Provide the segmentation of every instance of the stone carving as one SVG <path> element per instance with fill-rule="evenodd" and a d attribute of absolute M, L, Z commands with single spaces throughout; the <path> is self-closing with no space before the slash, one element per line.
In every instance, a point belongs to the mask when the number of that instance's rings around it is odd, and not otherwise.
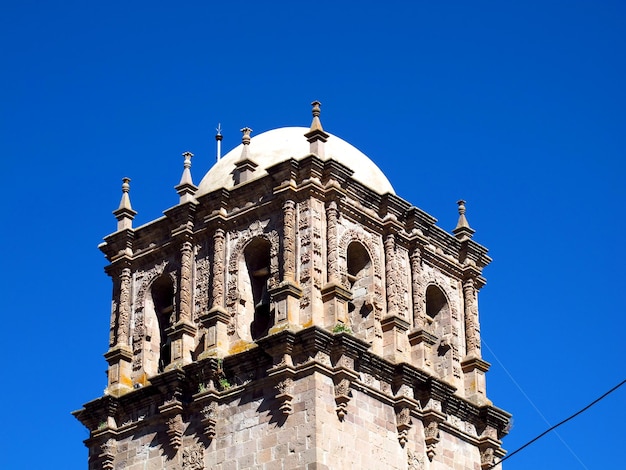
<path fill-rule="evenodd" d="M 111 308 L 110 322 L 109 343 L 109 347 L 111 348 L 115 345 L 116 325 L 116 320 L 119 302 L 115 299 L 119 298 L 119 290 L 117 284 L 119 283 L 114 283 L 113 294 L 113 298 Z"/>
<path fill-rule="evenodd" d="M 275 387 L 278 392 L 276 399 L 281 403 L 279 407 L 280 411 L 285 415 L 290 415 L 293 411 L 293 406 L 292 402 L 293 398 L 293 380 L 290 378 L 286 378 L 278 383 Z"/>
<path fill-rule="evenodd" d="M 408 440 L 408 432 L 412 426 L 411 411 L 409 407 L 404 406 L 397 410 L 396 417 L 396 424 L 398 435 L 398 441 L 403 448 Z"/>
<path fill-rule="evenodd" d="M 440 439 L 438 423 L 434 420 L 431 420 L 424 428 L 425 440 L 427 451 L 427 457 L 431 462 L 436 454 L 436 446 Z"/>
<path fill-rule="evenodd" d="M 196 322 L 202 315 L 206 313 L 207 306 L 209 303 L 209 291 L 210 264 L 208 257 L 201 257 L 196 262 L 196 283 L 194 301 L 195 299 L 194 310 L 194 322 Z"/>
<path fill-rule="evenodd" d="M 399 301 L 398 303 L 399 289 L 396 269 L 395 252 L 395 236 L 392 234 L 388 234 L 384 241 L 385 255 L 385 274 L 387 293 L 387 315 L 399 314 Z"/>
<path fill-rule="evenodd" d="M 335 201 L 331 201 L 328 205 L 326 210 L 327 220 L 327 239 L 328 272 L 328 282 L 339 282 L 339 272 L 337 247 L 337 225 L 338 217 L 337 204 Z"/>
<path fill-rule="evenodd" d="M 261 238 L 267 240 L 270 244 L 270 276 L 268 280 L 268 289 L 275 288 L 279 282 L 278 262 L 279 244 L 279 237 L 278 232 L 274 230 L 267 232 L 263 232 L 269 221 L 262 223 L 258 221 L 242 232 L 235 232 L 231 234 L 231 239 L 238 239 L 230 255 L 228 267 L 229 274 L 228 289 L 226 300 L 226 308 L 231 316 L 231 321 L 228 326 L 227 330 L 229 334 L 234 334 L 236 330 L 235 320 L 237 312 L 237 303 L 239 300 L 239 288 L 238 284 L 239 266 L 239 260 L 243 257 L 243 253 L 246 246 L 253 238 Z"/>
<path fill-rule="evenodd" d="M 351 386 L 350 379 L 344 378 L 335 383 L 335 390 L 336 412 L 340 421 L 343 421 L 347 412 L 347 407 L 351 397 L 350 384 Z"/>
<path fill-rule="evenodd" d="M 120 275 L 120 298 L 118 306 L 119 313 L 117 319 L 117 331 L 115 340 L 117 344 L 128 344 L 129 340 L 130 307 L 130 295 L 131 273 L 130 268 L 124 267 Z"/>
<path fill-rule="evenodd" d="M 135 311 L 142 311 L 144 307 L 146 293 L 154 280 L 165 272 L 165 268 L 168 264 L 168 260 L 164 260 L 159 264 L 154 266 L 147 271 L 137 271 L 135 279 L 135 284 L 139 286 L 135 298 Z"/>
<path fill-rule="evenodd" d="M 490 446 L 480 450 L 481 464 L 481 469 L 488 469 L 495 464 L 495 460 L 494 449 Z"/>
<path fill-rule="evenodd" d="M 381 261 L 379 256 L 380 248 L 370 235 L 360 230 L 354 229 L 350 229 L 343 233 L 339 242 L 338 248 L 340 260 L 340 274 L 342 283 L 348 290 L 350 286 L 347 274 L 347 250 L 350 243 L 354 241 L 362 244 L 366 249 L 371 259 L 373 268 L 374 294 L 371 304 L 374 310 L 374 318 L 376 322 L 374 329 L 375 336 L 381 338 L 382 336 L 382 329 L 379 323 L 382 318 L 383 293 L 382 282 Z"/>
<path fill-rule="evenodd" d="M 182 454 L 182 470 L 202 470 L 204 467 L 204 461 L 203 449 L 198 445 L 194 445 L 189 447 L 184 448 Z"/>
<path fill-rule="evenodd" d="M 167 428 L 166 432 L 169 439 L 170 446 L 175 450 L 176 450 L 181 446 L 182 442 L 182 437 L 184 429 L 184 426 L 181 414 L 176 414 L 176 415 L 169 417 L 166 422 Z"/>
<path fill-rule="evenodd" d="M 396 252 L 395 261 L 396 266 L 395 271 L 397 277 L 399 294 L 397 298 L 399 313 L 401 317 L 406 317 L 408 313 L 409 297 L 409 291 L 407 275 L 409 271 L 409 266 L 407 266 L 408 252 L 403 248 L 397 248 Z"/>
<path fill-rule="evenodd" d="M 222 305 L 224 294 L 224 275 L 225 243 L 225 231 L 219 228 L 215 232 L 213 237 L 214 245 L 213 270 L 213 277 L 211 297 L 211 308 L 220 307 Z"/>
<path fill-rule="evenodd" d="M 413 326 L 416 328 L 423 328 L 425 324 L 425 287 L 421 265 L 421 251 L 417 246 L 413 251 L 410 256 L 413 302 Z"/>
<path fill-rule="evenodd" d="M 283 206 L 283 215 L 284 219 L 283 230 L 283 272 L 285 280 L 295 280 L 295 235 L 294 231 L 296 223 L 295 222 L 295 203 L 289 199 Z"/>
<path fill-rule="evenodd" d="M 204 434 L 206 438 L 210 440 L 214 438 L 216 434 L 216 427 L 218 410 L 218 406 L 217 402 L 212 402 L 202 408 L 201 413 L 201 422 L 204 427 Z"/>
<path fill-rule="evenodd" d="M 309 212 L 309 200 L 305 200 L 299 203 L 299 208 L 300 216 L 298 222 L 298 229 L 301 231 L 307 229 L 309 226 L 308 212 Z"/>
<path fill-rule="evenodd" d="M 408 470 L 424 470 L 424 459 L 422 455 L 412 452 L 409 448 L 407 451 L 408 466 Z"/>
<path fill-rule="evenodd" d="M 313 287 L 318 290 L 321 290 L 324 281 L 323 274 L 323 265 L 324 265 L 322 253 L 322 247 L 323 243 L 322 238 L 322 232 L 320 227 L 322 223 L 322 219 L 320 211 L 313 209 L 312 214 L 314 225 L 312 228 L 313 242 L 312 260 L 313 266 Z M 319 201 L 317 205 L 322 207 L 319 209 L 323 210 L 323 207 Z"/>
<path fill-rule="evenodd" d="M 467 355 L 474 354 L 480 357 L 480 335 L 478 321 L 478 313 L 476 299 L 476 294 L 473 279 L 469 278 L 463 284 L 465 311 L 466 339 Z"/>
<path fill-rule="evenodd" d="M 114 461 L 117 450 L 117 444 L 114 438 L 109 438 L 100 445 L 101 452 L 100 456 L 103 460 L 102 465 L 103 470 L 114 470 Z"/>
<path fill-rule="evenodd" d="M 298 238 L 300 258 L 300 267 L 299 271 L 300 275 L 299 279 L 300 287 L 303 293 L 300 299 L 300 308 L 304 309 L 310 305 L 312 292 L 311 283 L 311 270 L 312 255 L 310 245 L 311 244 L 310 223 L 309 219 L 310 215 L 309 201 L 306 200 L 299 203 L 299 220 L 298 224 L 299 234 Z"/>
<path fill-rule="evenodd" d="M 179 312 L 181 321 L 182 319 L 191 320 L 192 291 L 192 274 L 193 248 L 190 241 L 186 241 L 182 243 L 181 252 L 180 275 L 180 308 Z"/>

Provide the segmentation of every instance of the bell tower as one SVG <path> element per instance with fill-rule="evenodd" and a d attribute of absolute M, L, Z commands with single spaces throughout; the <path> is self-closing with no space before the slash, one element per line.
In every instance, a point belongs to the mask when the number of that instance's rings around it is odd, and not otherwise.
<path fill-rule="evenodd" d="M 319 102 L 313 102 L 311 127 L 284 127 L 253 136 L 251 128 L 242 128 L 242 143 L 217 161 L 196 187 L 191 176 L 191 152 L 184 153 L 183 175 L 176 189 L 180 201 L 160 218 L 134 229 L 128 177 L 124 178 L 115 231 L 99 246 L 109 262 L 106 271 L 113 281 L 113 302 L 108 352 L 108 383 L 104 394 L 73 413 L 88 429 L 89 469 L 262 469 L 500 469 L 501 439 L 507 432 L 510 415 L 492 404 L 487 397 L 485 375 L 490 365 L 482 359 L 477 296 L 485 281 L 481 271 L 491 261 L 485 248 L 473 240 L 474 231 L 467 222 L 465 201 L 458 201 L 459 222 L 451 234 L 437 226 L 434 218 L 398 196 L 381 170 L 358 149 L 322 129 Z"/>

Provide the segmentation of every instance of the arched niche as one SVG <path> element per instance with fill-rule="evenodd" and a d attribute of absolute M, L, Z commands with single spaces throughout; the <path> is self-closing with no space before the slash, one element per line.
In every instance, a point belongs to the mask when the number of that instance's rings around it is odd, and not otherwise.
<path fill-rule="evenodd" d="M 426 288 L 426 322 L 432 333 L 439 337 L 444 335 L 445 324 L 450 322 L 449 314 L 450 310 L 448 301 L 445 294 L 441 288 L 432 284 Z"/>
<path fill-rule="evenodd" d="M 452 362 L 453 356 L 451 352 L 452 346 L 452 327 L 449 301 L 443 290 L 437 285 L 431 284 L 426 287 L 426 328 L 438 339 L 432 352 L 432 363 L 437 373 L 443 378 L 447 378 L 452 374 L 453 366 Z"/>
<path fill-rule="evenodd" d="M 145 299 L 144 316 L 146 336 L 145 337 L 144 358 L 143 362 L 144 370 L 148 377 L 155 375 L 163 371 L 171 361 L 171 355 L 170 340 L 166 332 L 174 321 L 175 309 L 175 286 L 171 276 L 164 274 L 155 279 L 150 287 L 149 294 Z"/>
<path fill-rule="evenodd" d="M 270 307 L 270 298 L 268 290 L 268 282 L 271 276 L 271 242 L 264 238 L 254 237 L 245 247 L 240 262 L 239 277 L 240 319 L 238 327 L 240 338 L 247 340 L 255 340 L 266 335 L 273 324 L 273 313 Z"/>
<path fill-rule="evenodd" d="M 352 298 L 348 305 L 348 311 L 351 322 L 351 328 L 355 334 L 367 338 L 373 332 L 374 322 L 371 314 L 373 310 L 374 286 L 374 273 L 372 259 L 368 251 L 364 245 L 356 240 L 349 243 L 346 252 L 346 271 L 349 288 L 352 294 Z"/>

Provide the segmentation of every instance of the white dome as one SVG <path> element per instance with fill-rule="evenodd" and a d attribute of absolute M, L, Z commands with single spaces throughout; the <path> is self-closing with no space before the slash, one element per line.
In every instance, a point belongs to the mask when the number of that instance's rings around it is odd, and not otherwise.
<path fill-rule="evenodd" d="M 258 165 L 252 176 L 254 180 L 267 174 L 266 169 L 276 164 L 291 158 L 298 160 L 310 155 L 310 145 L 304 135 L 310 129 L 302 127 L 286 127 L 268 131 L 251 138 L 249 146 L 249 158 Z M 368 187 L 380 194 L 390 193 L 396 194 L 389 181 L 380 169 L 366 155 L 350 144 L 331 134 L 325 144 L 325 155 L 324 160 L 334 160 L 346 166 L 354 171 L 353 178 Z M 200 182 L 196 197 L 200 196 L 221 188 L 232 189 L 234 185 L 233 175 L 236 163 L 241 156 L 243 143 L 229 152 L 212 167 Z"/>

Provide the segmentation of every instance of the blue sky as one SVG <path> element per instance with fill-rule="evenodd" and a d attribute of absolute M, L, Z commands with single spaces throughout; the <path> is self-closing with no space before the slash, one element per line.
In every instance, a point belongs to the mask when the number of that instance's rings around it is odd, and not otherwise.
<path fill-rule="evenodd" d="M 0 145 L 4 226 L 2 233 L 4 356 L 0 396 L 5 406 L 0 435 L 0 468 L 17 469 L 86 469 L 85 429 L 69 414 L 104 391 L 111 287 L 97 244 L 116 227 L 111 211 L 118 206 L 122 176 L 131 176 L 131 200 L 138 213 L 135 226 L 151 221 L 178 201 L 174 187 L 181 177 L 184 150 L 194 152 L 192 172 L 196 183 L 214 162 L 214 128 L 222 122 L 225 152 L 240 142 L 239 128 L 249 125 L 256 134 L 273 128 L 310 123 L 310 101 L 321 100 L 323 126 L 369 155 L 388 176 L 398 195 L 437 217 L 441 227 L 451 230 L 456 224 L 456 200 L 467 199 L 467 218 L 495 261 L 484 271 L 488 281 L 479 298 L 485 359 L 493 364 L 488 376 L 488 394 L 495 404 L 514 414 L 514 425 L 503 446 L 511 452 L 548 427 L 564 418 L 626 378 L 625 219 L 626 188 L 623 181 L 626 119 L 626 7 L 622 1 L 328 2 L 122 2 L 46 1 L 1 1 Z M 584 414 L 507 461 L 505 470 L 619 468 L 626 416 L 626 387 L 621 388 Z"/>

